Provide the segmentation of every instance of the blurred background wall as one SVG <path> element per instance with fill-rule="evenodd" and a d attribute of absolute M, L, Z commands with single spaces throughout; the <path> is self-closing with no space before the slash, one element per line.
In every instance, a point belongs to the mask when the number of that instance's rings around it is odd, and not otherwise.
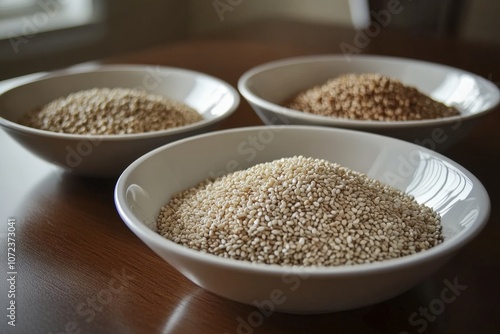
<path fill-rule="evenodd" d="M 360 29 L 370 21 L 370 12 L 383 11 L 393 0 L 193 0 L 0 0 L 0 80 L 36 71 L 49 70 L 113 55 L 186 39 L 221 34 L 243 24 L 257 24 L 263 20 L 291 20 Z M 427 34 L 463 39 L 474 42 L 500 44 L 500 21 L 497 17 L 500 12 L 500 0 L 399 0 L 406 10 L 400 15 L 395 16 L 387 28 L 400 30 L 410 34 Z"/>
<path fill-rule="evenodd" d="M 327 0 L 314 0 L 310 1 L 298 0 L 239 0 L 229 1 L 225 0 L 219 1 L 189 0 L 188 2 L 190 21 L 188 31 L 190 35 L 200 35 L 223 30 L 230 29 L 236 25 L 268 19 L 284 19 L 304 21 L 347 26 L 352 26 L 351 14 L 348 0 L 339 0 L 335 1 Z M 361 3 L 365 0 L 356 1 Z"/>

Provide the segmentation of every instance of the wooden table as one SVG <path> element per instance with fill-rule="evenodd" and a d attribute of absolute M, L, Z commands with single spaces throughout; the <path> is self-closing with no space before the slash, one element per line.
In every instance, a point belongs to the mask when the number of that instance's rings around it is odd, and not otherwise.
<path fill-rule="evenodd" d="M 255 309 L 216 296 L 196 286 L 158 257 L 129 230 L 116 213 L 112 194 L 116 179 L 88 179 L 70 175 L 30 154 L 0 131 L 2 163 L 0 169 L 0 218 L 2 222 L 0 233 L 1 264 L 0 297 L 1 302 L 0 333 L 247 333 L 239 324 Z M 302 316 L 276 313 L 265 319 L 264 324 L 250 330 L 255 333 L 496 333 L 500 330 L 500 210 L 498 206 L 500 195 L 499 169 L 500 153 L 499 109 L 487 115 L 467 139 L 444 153 L 468 169 L 483 182 L 490 194 L 493 207 L 490 220 L 485 230 L 446 266 L 415 288 L 387 302 L 356 310 L 331 314 Z M 235 29 L 228 34 L 163 46 L 106 60 L 115 63 L 142 63 L 184 67 L 204 72 L 221 78 L 234 85 L 244 71 L 258 64 L 283 57 L 321 53 L 340 53 L 339 43 L 354 43 L 355 32 L 334 27 L 278 22 Z M 500 48 L 441 39 L 423 38 L 384 31 L 360 49 L 361 53 L 392 55 L 434 61 L 462 68 L 500 82 Z M 7 234 L 9 225 L 15 227 L 16 263 L 16 327 L 8 326 L 8 299 Z M 242 102 L 236 113 L 225 122 L 224 128 L 261 124 L 246 102 Z M 437 308 L 443 289 L 454 282 L 462 286 L 455 300 L 441 309 Z"/>

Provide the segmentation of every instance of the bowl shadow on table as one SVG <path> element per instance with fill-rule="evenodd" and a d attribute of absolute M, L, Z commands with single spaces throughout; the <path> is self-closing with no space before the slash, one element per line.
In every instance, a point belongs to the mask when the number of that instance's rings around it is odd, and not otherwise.
<path fill-rule="evenodd" d="M 29 228 L 21 229 L 20 233 L 26 233 L 26 240 L 35 240 L 41 246 L 49 250 L 59 245 L 51 245 L 51 241 L 57 240 L 63 243 L 96 242 L 101 238 L 110 238 L 114 240 L 120 240 L 133 235 L 123 224 L 116 212 L 113 201 L 113 191 L 117 178 L 95 178 L 76 175 L 67 172 L 54 166 L 53 172 L 49 172 L 40 182 L 32 187 L 32 191 L 28 193 L 22 202 L 30 203 L 31 210 L 25 213 L 25 219 Z M 105 234 L 101 236 L 95 233 L 97 230 Z M 43 255 L 38 253 L 32 255 Z"/>
<path fill-rule="evenodd" d="M 270 304 L 263 301 L 255 301 L 255 307 L 227 300 L 200 288 L 193 288 L 191 292 L 183 296 L 174 309 L 168 311 L 162 330 L 163 333 L 192 332 L 251 333 L 258 333 L 260 328 L 265 328 L 266 332 L 287 333 L 304 333 L 308 331 L 319 332 L 327 327 L 334 331 L 361 333 L 410 333 L 425 329 L 427 333 L 444 333 L 446 328 L 446 316 L 442 316 L 439 320 L 434 319 L 431 324 L 422 316 L 417 313 L 421 305 L 427 304 L 432 297 L 439 296 L 441 287 L 430 280 L 403 294 L 388 301 L 367 307 L 346 311 L 312 315 L 291 314 L 275 312 Z M 214 318 L 218 318 L 217 324 L 214 324 Z M 413 315 L 412 322 L 408 319 Z"/>
<path fill-rule="evenodd" d="M 50 173 L 37 184 L 33 186 L 32 190 L 21 202 L 30 204 L 30 210 L 24 213 L 23 222 L 27 228 L 20 229 L 20 238 L 24 239 L 31 246 L 26 248 L 27 255 L 40 263 L 49 267 L 53 265 L 60 265 L 71 267 L 75 264 L 71 257 L 72 251 L 84 252 L 79 256 L 86 256 L 90 257 L 98 255 L 91 247 L 91 243 L 108 240 L 105 244 L 109 244 L 109 239 L 116 240 L 123 239 L 132 234 L 126 229 L 118 229 L 122 224 L 115 212 L 112 199 L 112 192 L 116 179 L 95 179 L 70 174 L 54 167 L 54 172 Z M 55 262 L 51 252 L 66 251 L 68 262 L 60 263 Z M 82 271 L 94 269 L 90 263 L 83 263 L 77 269 Z M 61 259 L 62 252 L 57 258 Z M 38 252 L 41 248 L 45 252 Z"/>

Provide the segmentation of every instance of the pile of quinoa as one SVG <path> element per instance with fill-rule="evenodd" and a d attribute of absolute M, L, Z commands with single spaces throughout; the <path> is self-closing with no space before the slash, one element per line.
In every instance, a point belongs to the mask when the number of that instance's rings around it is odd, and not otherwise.
<path fill-rule="evenodd" d="M 460 115 L 456 108 L 447 106 L 440 102 L 434 100 L 413 87 L 407 86 L 396 79 L 378 74 L 366 73 L 368 74 L 346 74 L 330 80 L 322 85 L 311 88 L 298 94 L 285 103 L 286 107 L 296 110 L 319 115 L 358 120 L 393 121 L 403 121 L 433 119 Z"/>
<path fill-rule="evenodd" d="M 74 134 L 106 135 L 123 134 L 129 134 L 163 130 L 187 125 L 203 120 L 202 116 L 195 110 L 180 102 L 162 96 L 150 94 L 139 90 L 120 88 L 94 88 L 73 93 L 65 97 L 54 100 L 41 108 L 27 114 L 19 122 L 20 124 L 39 129 L 55 132 Z"/>
<path fill-rule="evenodd" d="M 158 232 L 167 239 L 196 250 L 228 258 L 258 263 L 301 266 L 327 266 L 350 265 L 382 261 L 424 251 L 442 242 L 440 218 L 432 209 L 419 204 L 410 196 L 392 187 L 342 166 L 324 160 L 296 156 L 264 163 L 211 180 L 207 180 L 192 188 L 175 195 L 161 210 L 157 219 Z"/>

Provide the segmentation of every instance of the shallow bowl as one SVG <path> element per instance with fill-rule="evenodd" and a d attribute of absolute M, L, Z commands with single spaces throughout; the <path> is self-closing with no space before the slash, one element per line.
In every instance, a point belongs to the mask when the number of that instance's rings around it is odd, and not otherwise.
<path fill-rule="evenodd" d="M 181 138 L 213 130 L 225 119 L 234 112 L 239 103 L 239 94 L 234 88 L 222 80 L 202 73 L 180 68 L 139 65 L 105 65 L 95 67 L 70 69 L 54 72 L 13 87 L 0 94 L 0 126 L 15 140 L 25 148 L 44 160 L 55 164 L 74 174 L 98 177 L 117 177 L 131 162 L 152 149 Z M 165 96 L 184 103 L 198 111 L 203 117 L 202 121 L 181 127 L 152 132 L 120 135 L 82 135 L 59 133 L 31 128 L 17 123 L 24 114 L 53 100 L 81 90 L 95 88 L 135 88 L 146 92 Z"/>
<path fill-rule="evenodd" d="M 417 60 L 391 57 L 368 55 L 351 56 L 337 55 L 319 55 L 285 59 L 271 62 L 254 67 L 242 75 L 238 83 L 238 89 L 265 124 L 274 125 L 314 125 L 352 129 L 381 134 L 413 142 L 431 149 L 441 151 L 451 146 L 467 136 L 480 118 L 500 103 L 500 90 L 491 82 L 475 74 L 444 65 Z M 437 119 L 410 121 L 378 121 L 354 120 L 316 115 L 290 109 L 283 106 L 284 102 L 303 90 L 325 83 L 329 79 L 334 78 L 347 73 L 377 73 L 397 79 L 406 85 L 415 87 L 421 92 L 440 102 L 458 109 L 461 115 Z"/>
<path fill-rule="evenodd" d="M 442 266 L 478 234 L 487 222 L 490 206 L 488 194 L 477 178 L 456 163 L 438 153 L 414 144 L 388 137 L 350 130 L 307 126 L 262 126 L 219 131 L 180 140 L 154 150 L 135 161 L 121 175 L 115 187 L 115 202 L 117 210 L 127 226 L 150 248 L 176 269 L 196 284 L 218 295 L 236 301 L 282 312 L 297 313 L 321 313 L 353 309 L 378 303 L 398 295 L 417 285 Z M 190 249 L 166 239 L 156 232 L 156 219 L 162 206 L 177 193 L 194 186 L 205 179 L 273 160 L 295 155 L 325 159 L 345 166 L 391 185 L 414 196 L 418 202 L 428 205 L 442 216 L 444 242 L 424 252 L 382 262 L 339 267 L 299 267 L 259 264 L 224 258 Z"/>

